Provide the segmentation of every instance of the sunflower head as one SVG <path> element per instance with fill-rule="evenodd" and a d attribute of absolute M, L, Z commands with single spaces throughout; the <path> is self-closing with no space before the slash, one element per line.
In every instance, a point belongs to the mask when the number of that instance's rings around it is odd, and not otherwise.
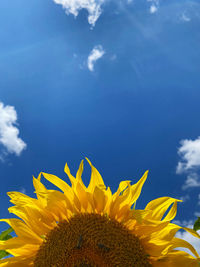
<path fill-rule="evenodd" d="M 66 163 L 65 170 L 70 180 L 71 185 L 54 175 L 41 172 L 37 178 L 33 178 L 33 183 L 35 190 L 36 198 L 29 197 L 19 192 L 9 192 L 8 194 L 14 206 L 9 208 L 9 212 L 14 214 L 20 219 L 1 219 L 14 229 L 17 236 L 5 241 L 0 241 L 0 250 L 4 250 L 14 256 L 0 261 L 0 267 L 7 266 L 22 266 L 47 267 L 51 266 L 66 267 L 94 266 L 103 267 L 125 266 L 144 267 L 152 266 L 159 267 L 186 267 L 199 265 L 199 256 L 191 244 L 174 236 L 181 227 L 171 222 L 175 217 L 179 200 L 168 197 L 163 197 L 150 201 L 143 210 L 135 209 L 135 204 L 141 192 L 142 187 L 147 177 L 147 171 L 137 183 L 133 184 L 129 181 L 122 181 L 119 185 L 118 190 L 113 194 L 108 186 L 106 187 L 100 174 L 87 158 L 87 160 L 91 167 L 91 176 L 89 186 L 85 186 L 82 180 L 83 164 L 82 160 L 75 177 L 72 175 Z M 58 190 L 48 190 L 41 181 L 42 176 L 56 186 Z M 200 236 L 194 231 L 187 228 L 182 228 L 198 238 Z M 181 247 L 189 249 L 194 256 L 177 249 Z"/>

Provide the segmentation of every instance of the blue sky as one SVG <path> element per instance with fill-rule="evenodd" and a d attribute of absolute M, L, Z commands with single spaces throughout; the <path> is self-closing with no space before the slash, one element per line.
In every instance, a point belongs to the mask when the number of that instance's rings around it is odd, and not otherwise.
<path fill-rule="evenodd" d="M 83 2 L 71 0 L 57 0 L 57 4 L 52 0 L 17 0 L 0 2 L 0 37 L 0 166 L 1 186 L 0 197 L 1 201 L 0 218 L 9 217 L 7 209 L 10 205 L 6 192 L 15 190 L 19 190 L 33 196 L 32 175 L 37 176 L 40 171 L 51 173 L 67 179 L 63 171 L 66 161 L 74 174 L 77 170 L 80 160 L 87 155 L 103 176 L 105 183 L 115 191 L 121 179 L 131 179 L 134 183 L 141 177 L 145 170 L 149 169 L 149 177 L 143 189 L 141 197 L 137 204 L 138 208 L 144 208 L 147 202 L 157 197 L 166 196 L 181 198 L 185 201 L 179 204 L 177 218 L 180 224 L 190 225 L 200 213 L 199 197 L 200 135 L 199 113 L 200 83 L 199 77 L 200 55 L 199 45 L 200 41 L 200 1 L 179 0 L 155 1 L 138 0 L 130 1 L 122 0 L 118 2 L 109 0 L 95 1 L 87 0 Z M 87 183 L 90 172 L 86 162 L 84 178 Z M 6 225 L 2 222 L 0 230 L 5 229 Z M 88 22 L 88 11 L 91 18 Z"/>

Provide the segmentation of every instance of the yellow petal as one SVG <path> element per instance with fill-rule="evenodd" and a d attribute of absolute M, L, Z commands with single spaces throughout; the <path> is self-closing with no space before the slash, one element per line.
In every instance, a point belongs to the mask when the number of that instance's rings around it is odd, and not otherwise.
<path fill-rule="evenodd" d="M 185 227 L 181 228 L 185 230 L 194 236 L 198 238 L 200 238 L 200 236 L 197 232 L 192 229 Z"/>
<path fill-rule="evenodd" d="M 12 255 L 16 257 L 21 256 L 34 257 L 32 256 L 36 255 L 40 247 L 40 245 L 30 244 L 27 244 L 23 245 L 23 246 L 11 249 L 7 249 L 6 251 Z"/>
<path fill-rule="evenodd" d="M 102 178 L 99 172 L 98 171 L 92 164 L 88 158 L 85 159 L 88 161 L 88 162 L 91 168 L 91 177 L 90 182 L 88 187 L 88 191 L 92 193 L 93 193 L 96 186 L 100 187 L 102 189 L 106 189 L 106 187 Z"/>
<path fill-rule="evenodd" d="M 82 211 L 86 212 L 88 209 L 89 202 L 88 200 L 87 193 L 79 182 L 78 182 L 76 186 L 77 198 L 78 198 L 80 203 L 81 203 L 81 211 L 84 212 Z M 91 210 L 90 211 L 91 213 Z"/>
<path fill-rule="evenodd" d="M 186 248 L 189 249 L 198 259 L 199 255 L 198 254 L 192 245 L 186 241 L 182 239 L 177 238 L 173 238 L 173 240 L 171 242 L 172 245 L 169 250 L 166 251 L 168 252 L 172 250 L 172 249 L 180 247 L 182 248 Z"/>
<path fill-rule="evenodd" d="M 110 187 L 108 187 L 107 190 L 104 191 L 107 198 L 107 200 L 105 204 L 104 210 L 105 214 L 108 214 L 110 209 L 110 204 L 112 200 L 112 193 Z"/>
<path fill-rule="evenodd" d="M 47 206 L 46 205 L 46 200 L 45 198 L 41 198 L 39 193 L 42 192 L 46 192 L 47 190 L 45 186 L 41 183 L 40 179 L 41 173 L 40 173 L 38 178 L 36 179 L 37 178 L 33 177 L 33 185 L 34 186 L 37 197 L 43 207 Z"/>
<path fill-rule="evenodd" d="M 33 266 L 33 260 L 32 258 L 28 258 L 23 256 L 19 257 L 17 257 L 7 258 L 5 259 L 0 261 L 0 267 L 26 267 Z"/>
<path fill-rule="evenodd" d="M 174 251 L 169 253 L 165 256 L 160 258 L 161 259 L 153 258 L 152 256 L 151 260 L 153 267 L 180 267 L 199 267 L 199 264 L 196 258 L 193 257 L 187 253 L 183 251 Z"/>
<path fill-rule="evenodd" d="M 175 198 L 165 197 L 160 197 L 162 198 L 158 198 L 148 203 L 146 207 L 145 206 L 145 210 L 152 210 L 152 212 L 150 216 L 149 214 L 147 218 L 150 218 L 154 220 L 161 220 L 163 216 L 167 210 L 170 206 L 172 204 L 176 202 L 181 202 L 181 200 L 173 199 Z M 176 205 L 174 205 L 170 210 L 167 215 L 166 214 L 165 220 L 169 220 L 170 218 L 174 218 L 174 217 L 176 213 Z"/>
<path fill-rule="evenodd" d="M 72 186 L 72 188 L 76 187 L 77 182 L 75 177 L 72 175 L 71 174 L 70 170 L 66 162 L 64 170 L 65 172 L 68 176 L 71 182 Z M 80 176 L 81 170 L 80 168 L 79 174 Z"/>
<path fill-rule="evenodd" d="M 76 174 L 76 181 L 80 183 L 83 188 L 86 189 L 86 188 L 82 180 L 83 166 L 84 166 L 83 163 L 83 159 L 80 164 L 79 168 Z"/>
<path fill-rule="evenodd" d="M 45 178 L 46 179 L 53 184 L 63 191 L 68 197 L 72 198 L 72 190 L 70 186 L 68 184 L 58 177 L 54 175 L 45 173 L 42 172 L 42 173 Z"/>
<path fill-rule="evenodd" d="M 164 221 L 170 221 L 174 219 L 177 213 L 177 201 L 175 201 L 170 210 L 163 220 Z"/>
<path fill-rule="evenodd" d="M 18 219 L 1 219 L 0 221 L 2 221 L 8 223 L 14 230 L 17 236 L 18 236 L 25 239 L 26 240 L 32 240 L 32 243 L 41 243 L 43 240 L 30 229 L 25 223 Z"/>
<path fill-rule="evenodd" d="M 181 227 L 175 224 L 169 223 L 168 223 L 165 228 L 162 229 L 158 232 L 156 232 L 152 233 L 151 237 L 155 238 L 159 238 L 167 241 L 173 240 L 172 239 L 175 235 L 177 232 L 177 231 L 181 229 Z M 165 222 L 164 220 L 161 222 Z"/>
<path fill-rule="evenodd" d="M 33 232 L 40 236 L 41 235 L 48 232 L 53 226 L 52 222 L 53 216 L 50 217 L 49 214 L 45 218 L 45 213 L 47 213 L 43 211 L 39 212 L 39 210 L 32 207 L 24 206 L 26 207 L 19 207 L 13 206 L 8 209 L 9 211 L 10 212 L 14 214 L 23 220 L 26 224 Z"/>
<path fill-rule="evenodd" d="M 25 240 L 21 238 L 17 237 L 14 237 L 5 241 L 0 241 L 0 250 L 6 250 L 10 249 L 17 248 L 21 247 L 25 245 L 27 240 Z"/>
<path fill-rule="evenodd" d="M 115 218 L 117 215 L 120 209 L 121 209 L 125 206 L 129 207 L 129 209 L 138 198 L 141 192 L 142 187 L 147 178 L 148 172 L 149 171 L 146 171 L 142 178 L 135 184 L 131 186 L 128 180 L 126 182 L 128 186 L 129 187 L 124 190 L 122 195 L 120 195 L 117 197 L 114 196 L 113 200 L 110 206 L 110 211 L 109 215 L 113 218 Z M 124 189 L 125 184 L 124 182 L 122 189 L 123 187 Z"/>
<path fill-rule="evenodd" d="M 140 242 L 142 243 L 146 253 L 150 255 L 156 257 L 154 256 L 158 257 L 162 255 L 163 251 L 167 248 L 171 246 L 171 243 L 167 241 L 165 241 L 158 239 L 153 239 L 149 240 L 149 242 L 144 241 L 146 240 L 141 239 Z"/>
<path fill-rule="evenodd" d="M 127 181 L 121 181 L 119 185 L 118 189 L 113 195 L 113 200 L 115 200 L 125 189 L 129 186 L 131 181 L 129 180 L 125 180 Z"/>
<path fill-rule="evenodd" d="M 60 221 L 61 219 L 65 219 L 69 216 L 68 215 L 70 211 L 70 215 L 74 210 L 74 205 L 72 205 L 71 201 L 66 197 L 68 196 L 59 191 L 55 190 L 48 190 L 45 192 L 40 192 L 39 194 L 41 198 L 43 198 L 42 197 L 46 199 L 46 205 L 45 210 L 46 210 L 54 217 L 56 221 Z"/>
<path fill-rule="evenodd" d="M 52 228 L 52 224 L 53 216 L 45 209 L 41 206 L 41 202 L 39 200 L 31 198 L 21 193 L 17 192 L 9 192 L 8 195 L 10 196 L 12 204 L 13 203 L 17 205 L 9 208 L 9 212 L 11 212 L 21 218 L 32 230 L 38 234 L 39 233 L 43 230 L 46 229 L 50 229 Z M 41 226 L 39 226 L 38 221 L 40 222 Z"/>
<path fill-rule="evenodd" d="M 96 186 L 94 190 L 93 196 L 95 208 L 99 214 L 100 213 L 103 212 L 106 204 L 107 198 L 106 193 L 105 195 L 105 190 L 103 190 Z"/>
<path fill-rule="evenodd" d="M 32 198 L 24 194 L 19 192 L 14 192 L 14 191 L 12 192 L 8 192 L 7 195 L 11 198 L 10 202 L 18 206 L 35 205 L 37 208 L 39 204 L 39 203 L 37 199 Z"/>
<path fill-rule="evenodd" d="M 132 205 L 139 197 L 140 196 L 143 185 L 146 180 L 148 175 L 148 171 L 146 171 L 140 180 L 135 184 L 131 186 L 132 195 L 130 205 L 131 207 Z"/>
<path fill-rule="evenodd" d="M 154 236 L 156 239 L 157 235 L 159 240 L 159 234 L 162 229 L 165 229 L 166 226 L 167 228 L 168 222 L 159 221 L 147 220 L 143 219 L 142 224 L 136 224 L 135 229 L 135 233 L 136 231 L 137 235 L 142 236 L 142 238 L 148 241 L 152 239 L 152 234 L 154 234 L 153 238 Z M 145 217 L 145 214 L 144 215 Z"/>

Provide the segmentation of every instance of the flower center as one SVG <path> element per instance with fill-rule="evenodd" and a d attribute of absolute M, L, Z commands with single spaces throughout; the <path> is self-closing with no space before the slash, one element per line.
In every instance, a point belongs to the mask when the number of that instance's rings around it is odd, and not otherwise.
<path fill-rule="evenodd" d="M 98 214 L 78 214 L 69 219 L 69 221 L 61 221 L 49 234 L 41 246 L 36 256 L 34 263 L 34 267 L 49 267 L 53 266 L 60 267 L 110 267 L 117 266 L 122 267 L 126 266 L 135 267 L 148 267 L 152 266 L 149 261 L 147 256 L 138 238 L 120 223 L 105 216 Z"/>

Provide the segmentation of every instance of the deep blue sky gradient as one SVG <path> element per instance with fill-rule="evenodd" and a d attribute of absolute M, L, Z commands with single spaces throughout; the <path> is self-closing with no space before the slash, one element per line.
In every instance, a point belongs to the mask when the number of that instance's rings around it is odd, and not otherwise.
<path fill-rule="evenodd" d="M 0 174 L 1 184 L 0 197 L 1 201 L 0 218 L 11 216 L 6 212 L 10 204 L 5 192 L 25 189 L 27 194 L 33 196 L 32 175 L 37 176 L 41 170 L 65 178 L 64 167 L 66 161 L 75 175 L 81 159 L 86 156 L 93 162 L 102 175 L 106 184 L 114 191 L 122 179 L 132 179 L 134 183 L 141 177 L 145 170 L 149 169 L 150 173 L 137 206 L 143 208 L 149 200 L 162 196 L 180 197 L 189 194 L 191 198 L 185 203 L 179 204 L 177 219 L 194 219 L 194 212 L 200 209 L 197 203 L 198 189 L 191 189 L 186 192 L 181 189 L 186 176 L 176 175 L 176 166 L 179 159 L 177 153 L 180 140 L 187 138 L 196 139 L 200 132 L 199 116 L 200 82 L 199 76 L 200 58 L 200 18 L 195 11 L 195 5 L 199 7 L 198 1 L 181 1 L 176 0 L 162 1 L 158 13 L 149 14 L 149 2 L 136 0 L 133 4 L 119 6 L 111 1 L 104 6 L 104 11 L 92 31 L 87 21 L 87 12 L 82 10 L 76 19 L 71 15 L 67 16 L 61 6 L 57 5 L 52 0 L 15 0 L 15 1 L 0 1 L 0 100 L 6 105 L 14 106 L 18 115 L 20 136 L 27 144 L 27 149 L 18 157 L 10 154 L 4 163 L 0 163 Z M 94 46 L 99 44 L 103 45 L 106 53 L 95 65 L 95 71 L 91 72 L 87 69 L 86 62 L 88 55 Z M 188 2 L 194 2 L 194 7 L 188 9 L 192 21 L 186 22 L 180 20 L 179 15 L 189 6 Z M 85 181 L 88 181 L 89 169 L 86 162 Z M 2 223 L 0 230 L 7 226 Z M 117 59 L 112 59 L 115 54 Z"/>

